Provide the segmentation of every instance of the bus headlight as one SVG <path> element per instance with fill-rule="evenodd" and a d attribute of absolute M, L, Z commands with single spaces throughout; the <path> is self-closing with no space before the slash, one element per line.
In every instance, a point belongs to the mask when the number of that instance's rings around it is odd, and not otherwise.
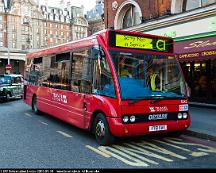
<path fill-rule="evenodd" d="M 183 113 L 183 118 L 186 119 L 187 119 L 188 115 L 187 113 Z"/>
<path fill-rule="evenodd" d="M 128 116 L 124 116 L 123 118 L 123 122 L 126 123 L 129 121 L 129 117 Z"/>
<path fill-rule="evenodd" d="M 133 122 L 131 123 L 135 122 L 135 118 L 136 119 L 134 115 L 133 115 L 131 116 L 130 117 L 130 122 Z"/>
<path fill-rule="evenodd" d="M 182 113 L 178 113 L 178 119 L 182 119 L 183 116 Z"/>

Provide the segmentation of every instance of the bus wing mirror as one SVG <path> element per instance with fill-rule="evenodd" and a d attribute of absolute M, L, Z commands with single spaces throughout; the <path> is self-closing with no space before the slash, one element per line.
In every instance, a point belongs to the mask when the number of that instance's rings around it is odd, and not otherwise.
<path fill-rule="evenodd" d="M 100 52 L 99 47 L 92 47 L 91 56 L 93 61 L 94 60 L 98 60 L 100 56 Z"/>

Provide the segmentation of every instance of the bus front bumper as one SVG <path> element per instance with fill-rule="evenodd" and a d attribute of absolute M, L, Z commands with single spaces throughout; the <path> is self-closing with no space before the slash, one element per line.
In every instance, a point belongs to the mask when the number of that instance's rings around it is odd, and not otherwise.
<path fill-rule="evenodd" d="M 166 133 L 174 131 L 182 131 L 187 129 L 190 125 L 190 117 L 186 120 L 173 120 L 161 121 L 147 122 L 128 124 L 122 124 L 122 122 L 121 118 L 115 118 L 107 117 L 107 118 L 109 125 L 110 130 L 112 134 L 113 135 L 118 137 L 129 136 L 135 136 L 151 134 Z M 166 126 L 166 130 L 152 131 L 150 131 L 150 126 L 163 126 L 165 125 Z"/>

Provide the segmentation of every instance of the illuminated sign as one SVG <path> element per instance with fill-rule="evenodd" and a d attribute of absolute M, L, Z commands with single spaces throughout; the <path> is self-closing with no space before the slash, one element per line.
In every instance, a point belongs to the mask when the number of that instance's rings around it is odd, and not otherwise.
<path fill-rule="evenodd" d="M 114 47 L 125 48 L 136 49 L 147 50 L 163 52 L 171 52 L 172 54 L 173 48 L 172 39 L 168 38 L 159 38 L 154 36 L 148 35 L 139 35 L 131 34 L 119 33 L 111 32 L 110 36 L 110 40 L 109 42 L 110 46 Z"/>

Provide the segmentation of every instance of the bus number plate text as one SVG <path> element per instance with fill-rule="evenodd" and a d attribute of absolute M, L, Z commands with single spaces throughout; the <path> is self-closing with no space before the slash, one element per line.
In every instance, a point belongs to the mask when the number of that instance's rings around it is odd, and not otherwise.
<path fill-rule="evenodd" d="M 168 130 L 167 129 L 167 125 L 156 125 L 154 126 L 149 126 L 149 132 L 158 131 Z"/>

